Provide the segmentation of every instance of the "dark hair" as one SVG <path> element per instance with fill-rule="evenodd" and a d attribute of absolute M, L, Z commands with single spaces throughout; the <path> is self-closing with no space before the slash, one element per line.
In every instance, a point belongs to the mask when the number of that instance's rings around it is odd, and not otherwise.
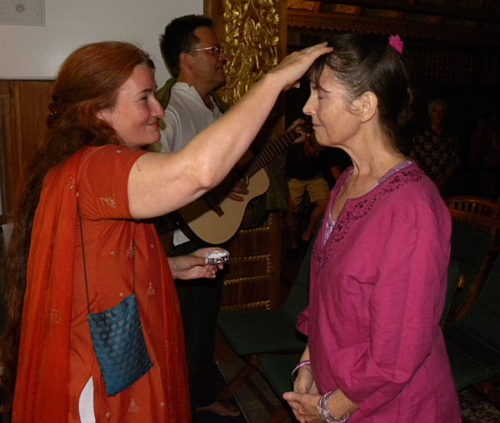
<path fill-rule="evenodd" d="M 412 116 L 411 106 L 412 100 L 409 87 L 409 76 L 400 54 L 388 42 L 388 37 L 354 34 L 342 34 L 329 39 L 329 45 L 333 47 L 332 52 L 317 59 L 309 71 L 309 79 L 319 87 L 320 76 L 325 68 L 333 71 L 332 77 L 339 83 L 345 87 L 349 96 L 346 100 L 346 104 L 350 104 L 354 99 L 359 98 L 364 92 L 371 91 L 376 95 L 378 99 L 380 122 L 393 143 L 394 147 L 399 148 L 396 144 L 400 129 Z"/>
<path fill-rule="evenodd" d="M 213 28 L 213 21 L 209 18 L 202 15 L 186 15 L 172 20 L 165 28 L 164 34 L 160 36 L 160 49 L 166 65 L 169 71 L 174 78 L 178 78 L 180 73 L 180 54 L 191 50 L 200 40 L 194 34 L 197 28 L 204 27 Z"/>
<path fill-rule="evenodd" d="M 6 370 L 2 378 L 2 387 L 5 405 L 13 401 L 19 346 L 23 303 L 26 286 L 26 275 L 33 219 L 39 200 L 43 180 L 49 169 L 61 163 L 83 147 L 90 145 L 119 144 L 119 140 L 113 128 L 97 117 L 98 111 L 114 107 L 116 101 L 118 90 L 128 79 L 137 65 L 144 65 L 154 69 L 153 63 L 145 52 L 131 44 L 120 42 L 102 42 L 88 45 L 80 48 L 71 54 L 63 64 L 52 89 L 52 102 L 49 107 L 51 114 L 47 120 L 48 133 L 27 168 L 17 195 L 12 217 L 13 229 L 4 262 L 4 276 L 2 295 L 5 307 L 5 324 L 0 343 L 0 361 Z"/>
<path fill-rule="evenodd" d="M 431 101 L 428 106 L 428 112 L 429 114 L 433 111 L 438 107 L 440 107 L 444 108 L 446 113 L 448 112 L 448 105 L 445 99 L 439 98 Z"/>

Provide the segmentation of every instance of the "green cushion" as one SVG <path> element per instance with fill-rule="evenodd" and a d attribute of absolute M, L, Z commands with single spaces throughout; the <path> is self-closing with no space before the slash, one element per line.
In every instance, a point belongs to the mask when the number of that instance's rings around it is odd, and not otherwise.
<path fill-rule="evenodd" d="M 301 354 L 291 354 L 271 355 L 263 355 L 259 357 L 262 373 L 276 394 L 281 398 L 284 393 L 292 390 L 291 373 L 298 363 L 300 362 Z"/>
<path fill-rule="evenodd" d="M 459 391 L 475 383 L 489 379 L 490 373 L 487 368 L 483 366 L 471 357 L 464 354 L 457 348 L 453 345 L 448 343 L 446 345 L 449 357 L 454 382 L 457 389 Z"/>
<path fill-rule="evenodd" d="M 310 263 L 311 255 L 311 245 L 309 250 L 305 256 L 295 282 L 290 292 L 281 309 L 289 318 L 295 322 L 297 321 L 297 316 L 307 307 L 309 298 Z"/>
<path fill-rule="evenodd" d="M 290 320 L 287 315 L 280 310 L 275 311 L 253 310 L 244 310 L 242 311 L 223 311 L 219 313 L 218 324 L 219 329 L 230 345 L 238 355 L 244 355 L 269 352 L 300 351 L 305 348 L 305 339 L 295 328 L 295 323 Z"/>
<path fill-rule="evenodd" d="M 448 267 L 447 280 L 447 288 L 445 306 L 441 317 L 440 324 L 442 326 L 447 318 L 453 302 L 453 299 L 456 293 L 457 289 L 457 281 L 460 275 L 460 267 L 458 262 L 452 259 L 451 259 Z"/>
<path fill-rule="evenodd" d="M 452 225 L 451 248 L 451 257 L 459 261 L 473 266 L 480 267 L 484 259 L 484 257 L 489 249 L 493 238 L 488 234 L 466 225 L 455 222 Z"/>
<path fill-rule="evenodd" d="M 497 259 L 489 273 L 473 308 L 457 325 L 472 334 L 495 349 L 500 350 L 500 258 Z"/>
<path fill-rule="evenodd" d="M 444 333 L 453 374 L 458 390 L 471 384 L 486 380 L 500 375 L 500 257 L 496 261 L 487 277 L 484 285 L 473 308 L 457 325 L 447 328 Z"/>
<path fill-rule="evenodd" d="M 455 295 L 452 302 L 453 305 L 457 305 L 460 301 L 464 299 L 470 287 L 480 270 L 484 260 L 490 248 L 492 240 L 492 236 L 474 228 L 457 222 L 453 222 L 451 241 L 451 260 L 455 261 L 460 267 L 460 274 L 465 277 L 465 286 L 463 290 Z"/>
<path fill-rule="evenodd" d="M 230 345 L 238 355 L 244 355 L 264 353 L 292 351 L 302 351 L 306 344 L 306 337 L 298 332 L 295 327 L 297 322 L 298 314 L 306 308 L 308 302 L 309 274 L 312 242 L 304 258 L 296 280 L 288 296 L 281 309 L 276 311 L 253 310 L 233 311 L 220 311 L 218 319 L 218 328 Z"/>
<path fill-rule="evenodd" d="M 464 388 L 472 384 L 500 375 L 500 351 L 492 348 L 477 338 L 472 334 L 465 331 L 459 327 L 450 327 L 445 332 L 446 343 L 454 380 L 456 385 L 459 390 Z"/>
<path fill-rule="evenodd" d="M 282 307 L 282 309 L 295 323 L 298 315 L 307 308 L 309 297 L 310 273 L 312 251 L 316 236 L 316 234 L 311 240 L 308 248 L 305 254 L 295 282 L 287 298 Z"/>
<path fill-rule="evenodd" d="M 477 338 L 488 345 L 500 351 L 500 316 L 498 315 L 498 311 L 487 308 L 480 304 L 476 304 L 473 310 L 466 315 L 458 324 L 459 327 L 468 332 L 473 334 Z M 500 307 L 500 303 L 499 305 L 496 307 Z"/>

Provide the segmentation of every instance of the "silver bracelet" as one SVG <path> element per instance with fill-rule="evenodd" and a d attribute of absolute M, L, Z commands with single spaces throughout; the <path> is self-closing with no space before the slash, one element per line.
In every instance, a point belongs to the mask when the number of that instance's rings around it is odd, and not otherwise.
<path fill-rule="evenodd" d="M 294 368 L 294 369 L 291 374 L 292 383 L 294 383 L 298 375 L 298 371 L 301 370 L 299 369 L 305 366 L 310 366 L 310 360 L 306 360 L 301 362 Z"/>
<path fill-rule="evenodd" d="M 346 422 L 349 418 L 350 414 L 345 415 L 340 419 L 335 419 L 330 413 L 327 406 L 328 401 L 333 392 L 332 390 L 321 397 L 318 406 L 318 411 L 321 417 L 323 422 L 328 423 L 342 423 Z"/>

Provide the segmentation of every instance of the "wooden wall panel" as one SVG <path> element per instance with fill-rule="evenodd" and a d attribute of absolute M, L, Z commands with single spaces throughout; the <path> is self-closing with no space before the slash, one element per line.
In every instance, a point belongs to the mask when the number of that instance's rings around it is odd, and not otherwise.
<path fill-rule="evenodd" d="M 2 190 L 2 197 L 3 213 L 1 219 L 3 224 L 8 218 L 8 214 L 12 208 L 15 193 L 18 188 L 19 179 L 25 165 L 36 151 L 39 144 L 46 132 L 46 120 L 48 113 L 47 106 L 49 102 L 52 81 L 0 81 L 0 143 L 1 161 L 0 178 Z"/>
<path fill-rule="evenodd" d="M 274 309 L 279 307 L 280 293 L 281 237 L 282 229 L 281 218 L 278 213 L 272 213 L 266 222 L 257 228 L 239 231 L 230 248 L 230 259 L 228 263 L 228 271 L 224 279 L 224 289 L 222 303 L 223 309 Z"/>
<path fill-rule="evenodd" d="M 17 137 L 14 137 L 15 131 L 12 131 L 11 116 L 11 103 L 9 83 L 5 81 L 0 81 L 0 192 L 2 208 L 2 213 L 0 213 L 0 224 L 5 224 L 7 219 L 4 214 L 9 210 L 12 195 L 13 179 L 13 169 L 20 167 L 16 157 L 12 149 L 16 145 Z"/>

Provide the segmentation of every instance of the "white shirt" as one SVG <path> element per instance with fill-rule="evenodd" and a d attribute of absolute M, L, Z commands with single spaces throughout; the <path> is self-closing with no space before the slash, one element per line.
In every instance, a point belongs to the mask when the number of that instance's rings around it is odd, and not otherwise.
<path fill-rule="evenodd" d="M 165 126 L 161 125 L 166 129 L 161 130 L 161 144 L 163 152 L 176 152 L 180 150 L 193 138 L 216 120 L 224 113 L 220 110 L 215 103 L 213 112 L 206 106 L 195 87 L 191 86 L 183 82 L 177 82 L 172 86 L 170 99 L 169 103 L 165 111 L 165 115 L 163 119 Z"/>
<path fill-rule="evenodd" d="M 172 87 L 169 103 L 166 109 L 162 127 L 160 143 L 162 152 L 176 152 L 180 150 L 193 138 L 211 124 L 223 114 L 219 107 L 214 103 L 213 111 L 206 106 L 195 87 L 183 82 L 176 82 Z M 181 230 L 176 230 L 174 233 L 173 241 L 174 247 L 181 244 L 190 241 Z"/>

